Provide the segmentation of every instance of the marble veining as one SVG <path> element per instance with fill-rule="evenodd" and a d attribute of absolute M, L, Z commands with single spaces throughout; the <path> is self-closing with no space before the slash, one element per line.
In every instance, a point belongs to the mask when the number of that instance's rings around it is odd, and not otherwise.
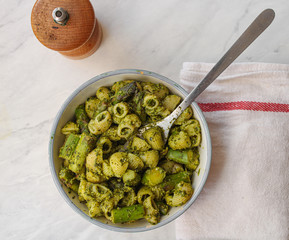
<path fill-rule="evenodd" d="M 146 0 L 100 1 L 92 0 L 96 15 L 102 26 L 104 33 L 103 41 L 98 51 L 89 58 L 76 61 L 67 59 L 59 54 L 42 46 L 34 36 L 30 24 L 30 15 L 35 0 L 14 0 L 12 1 L 0 1 L 0 151 L 1 155 L 0 162 L 1 169 L 0 180 L 0 239 L 118 239 L 175 240 L 174 222 L 154 231 L 137 234 L 117 233 L 104 230 L 89 223 L 76 214 L 64 201 L 58 192 L 51 177 L 48 162 L 48 144 L 53 121 L 60 107 L 73 90 L 89 79 L 104 72 L 124 68 L 135 68 L 149 70 L 161 74 L 178 82 L 182 63 L 187 61 L 206 62 L 216 62 L 260 12 L 267 8 L 273 8 L 277 14 L 273 23 L 256 42 L 251 45 L 236 61 L 288 63 L 289 44 L 288 15 L 289 5 L 288 0 L 242 0 L 170 0 L 162 1 Z"/>

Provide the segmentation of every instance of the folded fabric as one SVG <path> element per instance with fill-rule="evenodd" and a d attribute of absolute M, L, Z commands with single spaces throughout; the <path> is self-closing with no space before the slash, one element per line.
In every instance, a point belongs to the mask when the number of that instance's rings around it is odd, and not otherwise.
<path fill-rule="evenodd" d="M 237 63 L 232 65 L 213 82 L 197 99 L 197 103 L 203 111 L 209 127 L 212 143 L 212 163 L 208 179 L 200 195 L 190 208 L 180 217 L 176 221 L 176 240 L 203 239 L 289 239 L 289 65 L 260 63 Z M 187 91 L 191 91 L 212 68 L 214 64 L 200 63 L 184 63 L 181 71 L 180 82 Z"/>

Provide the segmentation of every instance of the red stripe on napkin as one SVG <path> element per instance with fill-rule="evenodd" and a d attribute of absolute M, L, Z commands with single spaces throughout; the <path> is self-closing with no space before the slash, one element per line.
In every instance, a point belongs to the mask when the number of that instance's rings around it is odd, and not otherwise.
<path fill-rule="evenodd" d="M 239 101 L 235 102 L 215 103 L 198 103 L 199 106 L 203 112 L 223 111 L 238 110 L 262 111 L 267 112 L 289 112 L 289 104 L 272 103 L 260 102 L 242 101 Z"/>

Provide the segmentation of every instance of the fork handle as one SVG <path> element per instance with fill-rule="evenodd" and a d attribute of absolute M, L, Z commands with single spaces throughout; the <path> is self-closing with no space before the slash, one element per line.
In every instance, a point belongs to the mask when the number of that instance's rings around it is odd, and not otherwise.
<path fill-rule="evenodd" d="M 200 83 L 195 87 L 192 91 L 183 101 L 168 117 L 169 122 L 173 123 L 176 118 L 204 91 L 233 61 L 262 33 L 272 22 L 275 16 L 275 12 L 271 9 L 267 9 L 260 13 L 257 17 L 245 31 L 218 62 L 216 64 Z"/>

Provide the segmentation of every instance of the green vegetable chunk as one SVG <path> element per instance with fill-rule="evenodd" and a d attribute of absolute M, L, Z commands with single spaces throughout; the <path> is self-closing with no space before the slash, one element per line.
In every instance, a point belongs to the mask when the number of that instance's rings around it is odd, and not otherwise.
<path fill-rule="evenodd" d="M 139 174 L 132 170 L 128 169 L 122 177 L 123 181 L 124 184 L 128 186 L 136 186 L 140 183 L 141 179 L 141 178 L 140 174 Z"/>
<path fill-rule="evenodd" d="M 160 185 L 165 191 L 169 191 L 174 189 L 176 185 L 177 184 L 182 181 L 186 182 L 190 182 L 190 176 L 189 172 L 185 171 L 166 176 L 162 183 Z"/>
<path fill-rule="evenodd" d="M 142 180 L 142 184 L 150 186 L 154 186 L 162 182 L 166 175 L 166 172 L 160 167 L 156 167 L 151 169 L 146 170 L 146 171 L 143 176 Z"/>
<path fill-rule="evenodd" d="M 83 132 L 72 156 L 69 162 L 69 169 L 75 173 L 77 174 L 80 173 L 83 167 L 87 156 L 90 151 L 91 153 L 91 151 L 95 145 L 95 138 L 87 133 L 85 132 Z"/>
<path fill-rule="evenodd" d="M 66 160 L 70 160 L 77 145 L 79 141 L 80 136 L 73 134 L 69 134 L 71 135 L 68 135 L 65 141 L 63 146 L 60 149 L 59 153 L 59 157 L 64 159 Z"/>
<path fill-rule="evenodd" d="M 144 92 L 140 92 L 138 91 L 134 96 L 132 101 L 133 103 L 133 109 L 135 112 L 139 117 L 143 123 L 146 121 L 146 115 L 145 110 L 142 106 L 144 94 Z"/>
<path fill-rule="evenodd" d="M 144 218 L 145 214 L 144 206 L 140 204 L 135 204 L 137 205 L 134 205 L 126 207 L 113 209 L 111 212 L 112 222 L 115 223 L 121 223 L 134 221 L 139 219 Z"/>
<path fill-rule="evenodd" d="M 132 82 L 128 84 L 127 84 L 119 89 L 113 99 L 112 103 L 115 104 L 119 102 L 124 101 L 130 97 L 131 96 L 133 96 L 137 89 L 137 87 L 136 82 Z"/>
<path fill-rule="evenodd" d="M 76 122 L 80 127 L 81 132 L 85 132 L 83 131 L 89 132 L 88 129 L 88 124 L 90 120 L 85 110 L 85 104 L 80 104 L 75 110 Z"/>
<path fill-rule="evenodd" d="M 76 175 L 71 171 L 67 168 L 62 168 L 59 173 L 59 178 L 67 187 L 71 189 L 75 192 L 77 193 L 78 192 L 79 184 L 79 180 L 76 179 Z"/>
<path fill-rule="evenodd" d="M 189 149 L 190 150 L 177 150 L 169 149 L 168 153 L 167 154 L 167 158 L 170 160 L 172 160 L 178 163 L 184 164 L 188 164 L 192 162 L 193 160 L 193 150 Z"/>

